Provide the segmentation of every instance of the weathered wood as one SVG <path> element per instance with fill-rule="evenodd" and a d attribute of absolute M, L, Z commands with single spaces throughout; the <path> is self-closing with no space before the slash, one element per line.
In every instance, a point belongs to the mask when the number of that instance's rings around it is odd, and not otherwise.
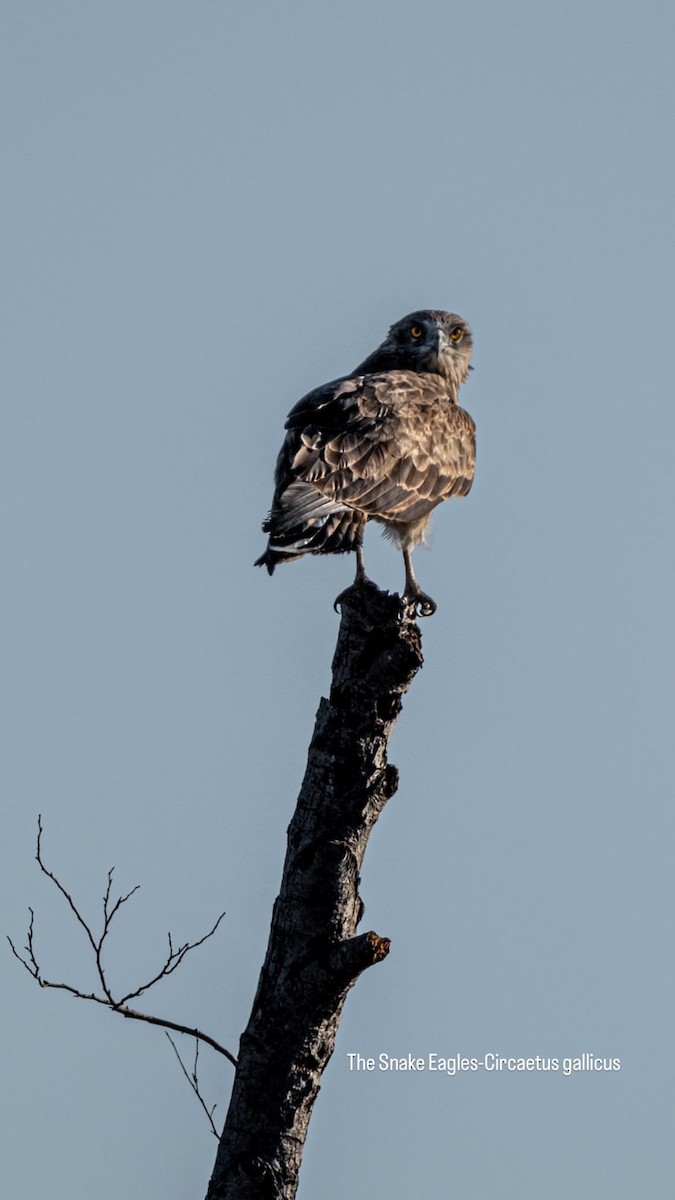
<path fill-rule="evenodd" d="M 280 892 L 274 906 L 269 943 L 249 1021 L 240 1043 L 239 1066 L 206 1200 L 291 1200 L 296 1194 L 301 1157 L 311 1112 L 332 1049 L 346 995 L 360 973 L 388 955 L 389 940 L 374 933 L 356 934 L 363 907 L 358 894 L 359 874 L 370 831 L 398 784 L 397 768 L 387 763 L 387 746 L 406 691 L 423 662 L 414 608 L 368 584 L 344 596 L 329 699 L 320 701 L 303 784 L 288 832 L 288 845 Z"/>

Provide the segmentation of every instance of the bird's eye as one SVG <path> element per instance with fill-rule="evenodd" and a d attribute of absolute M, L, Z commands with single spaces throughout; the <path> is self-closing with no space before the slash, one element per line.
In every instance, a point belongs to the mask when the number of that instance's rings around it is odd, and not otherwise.
<path fill-rule="evenodd" d="M 461 328 L 457 327 L 452 330 L 450 336 L 451 340 L 456 343 L 459 343 L 462 339 L 464 331 Z"/>
<path fill-rule="evenodd" d="M 410 327 L 410 334 L 412 338 L 417 340 L 421 337 L 423 333 L 423 328 L 419 325 L 415 324 Z"/>

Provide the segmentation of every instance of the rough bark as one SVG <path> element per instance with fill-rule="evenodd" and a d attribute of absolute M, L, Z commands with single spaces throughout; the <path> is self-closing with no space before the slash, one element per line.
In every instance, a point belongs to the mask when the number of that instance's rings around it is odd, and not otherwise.
<path fill-rule="evenodd" d="M 288 830 L 288 845 L 280 892 L 274 906 L 269 942 L 249 1022 L 242 1036 L 231 1100 L 206 1200 L 291 1200 L 295 1197 L 302 1151 L 321 1076 L 330 1057 L 346 995 L 363 970 L 385 958 L 390 941 L 373 932 L 356 935 L 363 908 L 358 894 L 359 874 L 370 831 L 397 786 L 398 772 L 387 761 L 387 747 L 405 692 L 423 662 L 414 608 L 370 585 L 345 595 L 333 669 L 330 699 L 321 699 L 298 803 Z"/>

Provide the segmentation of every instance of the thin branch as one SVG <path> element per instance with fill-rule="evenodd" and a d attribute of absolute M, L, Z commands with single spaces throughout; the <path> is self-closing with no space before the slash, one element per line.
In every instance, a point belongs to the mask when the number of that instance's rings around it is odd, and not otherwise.
<path fill-rule="evenodd" d="M 187 942 L 174 951 L 170 932 L 168 934 L 169 952 L 163 965 L 155 976 L 148 982 L 126 995 L 117 1003 L 116 1007 L 124 1005 L 130 1000 L 137 998 L 160 980 L 169 976 L 181 965 L 188 952 L 200 946 L 215 934 L 222 920 L 226 914 L 223 911 L 217 919 L 211 930 L 194 942 Z"/>
<path fill-rule="evenodd" d="M 44 864 L 41 853 L 41 845 L 43 829 L 41 814 L 39 814 L 36 853 L 36 859 L 43 874 L 53 882 L 68 904 L 74 916 L 84 930 L 95 953 L 97 952 L 97 945 L 90 928 L 84 920 L 70 895 L 57 878 Z M 109 887 L 112 872 L 109 872 Z"/>
<path fill-rule="evenodd" d="M 143 1021 L 167 1029 L 171 1029 L 182 1034 L 193 1037 L 209 1046 L 217 1052 L 225 1057 L 236 1067 L 238 1063 L 237 1058 L 211 1036 L 196 1028 L 191 1027 L 165 1019 L 142 1013 L 126 1007 L 116 1006 L 114 1010 L 126 1018 Z"/>
<path fill-rule="evenodd" d="M 116 1000 L 109 986 L 102 957 L 104 944 L 115 916 L 139 888 L 138 884 L 126 894 L 111 901 L 114 867 L 108 871 L 107 882 L 103 897 L 103 927 L 100 937 L 96 938 L 91 926 L 84 918 L 72 896 L 57 877 L 46 865 L 42 857 L 42 819 L 39 815 L 36 854 L 36 859 L 43 874 L 50 879 L 67 903 L 76 920 L 83 929 L 93 951 L 102 994 L 83 991 L 73 984 L 51 981 L 44 976 L 36 953 L 34 935 L 35 917 L 33 908 L 29 908 L 30 918 L 24 957 L 17 949 L 11 938 L 7 939 L 14 956 L 42 988 L 67 991 L 72 996 L 102 1005 L 128 1019 L 144 1021 L 194 1038 L 203 1042 L 225 1057 L 236 1067 L 237 1059 L 224 1047 L 209 1035 L 196 1028 L 140 1012 L 128 1007 L 128 1001 L 137 998 L 177 969 L 190 951 L 202 945 L 215 934 L 226 913 L 221 913 L 212 928 L 204 935 L 193 942 L 186 942 L 174 950 L 171 934 L 168 934 L 169 952 L 158 972 L 147 982 Z"/>
<path fill-rule="evenodd" d="M 108 908 L 114 868 L 111 868 L 108 873 L 108 882 L 103 899 L 103 907 L 106 929 L 119 908 L 130 899 L 133 894 L 140 888 L 140 885 L 136 885 L 124 896 L 121 895 L 114 904 L 112 910 Z"/>
<path fill-rule="evenodd" d="M 198 1076 L 198 1063 L 199 1043 L 196 1041 L 195 1050 L 195 1057 L 193 1071 L 189 1073 L 172 1038 L 167 1031 L 166 1035 L 172 1046 L 184 1075 L 195 1094 L 209 1122 L 211 1130 L 216 1138 L 220 1136 L 213 1120 L 213 1114 L 217 1106 L 215 1103 L 209 1110 L 201 1093 Z"/>
<path fill-rule="evenodd" d="M 29 908 L 30 920 L 27 938 L 27 944 L 24 948 L 29 958 L 24 958 L 17 950 L 11 938 L 7 937 L 12 953 L 41 987 L 67 991 L 78 998 L 90 1000 L 110 1007 L 110 1002 L 107 998 L 98 996 L 94 993 L 85 993 L 74 986 L 66 983 L 58 983 L 46 980 L 42 974 L 34 949 L 34 909 Z"/>

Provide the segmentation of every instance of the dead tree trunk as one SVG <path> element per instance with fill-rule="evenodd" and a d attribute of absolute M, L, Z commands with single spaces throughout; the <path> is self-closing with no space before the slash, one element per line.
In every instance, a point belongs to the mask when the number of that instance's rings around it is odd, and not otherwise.
<path fill-rule="evenodd" d="M 387 746 L 406 691 L 423 661 L 413 607 L 370 586 L 352 592 L 345 600 L 334 660 L 330 699 L 321 699 L 297 807 L 288 830 L 288 845 L 280 892 L 274 906 L 269 943 L 249 1021 L 240 1043 L 239 1062 L 207 1200 L 291 1200 L 296 1194 L 302 1150 L 322 1073 L 330 1057 L 346 995 L 360 973 L 388 955 L 389 940 L 373 932 L 355 935 L 363 908 L 358 894 L 359 874 L 370 831 L 398 784 L 397 768 L 387 763 Z"/>

